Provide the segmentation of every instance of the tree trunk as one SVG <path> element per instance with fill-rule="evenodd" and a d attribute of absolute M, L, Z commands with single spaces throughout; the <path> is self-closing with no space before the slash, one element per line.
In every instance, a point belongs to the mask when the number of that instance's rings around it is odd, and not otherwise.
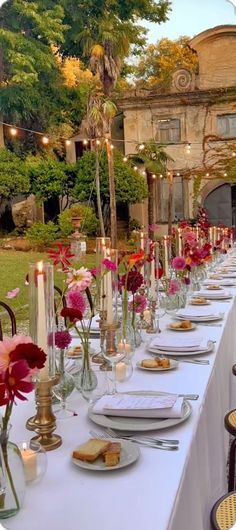
<path fill-rule="evenodd" d="M 157 192 L 157 203 L 156 207 L 157 215 L 157 222 L 161 222 L 162 220 L 161 200 L 161 190 L 162 184 L 161 180 L 159 176 L 157 176 L 157 182 L 156 186 Z"/>
<path fill-rule="evenodd" d="M 173 176 L 172 172 L 169 172 L 167 179 L 168 177 L 168 235 L 171 235 L 172 233 L 172 217 L 173 199 Z"/>
<path fill-rule="evenodd" d="M 110 200 L 110 204 L 111 238 L 111 242 L 112 248 L 117 248 L 117 224 L 116 203 L 115 186 L 114 163 L 113 154 L 109 140 L 106 144 L 107 150 L 108 165 L 109 183 Z"/>
<path fill-rule="evenodd" d="M 96 148 L 96 173 L 95 175 L 96 187 L 97 207 L 99 220 L 100 228 L 100 235 L 105 238 L 105 232 L 103 216 L 101 200 L 100 188 L 100 184 L 99 165 L 99 150 L 97 145 Z"/>
<path fill-rule="evenodd" d="M 147 173 L 148 194 L 148 222 L 149 226 L 153 224 L 154 224 L 154 182 L 151 174 Z M 151 237 L 153 236 L 153 233 L 150 233 Z M 150 232 L 150 228 L 148 231 Z"/>
<path fill-rule="evenodd" d="M 4 138 L 3 125 L 0 121 L 0 149 L 4 148 L 5 147 Z M 0 120 L 2 120 L 2 118 L 0 115 Z"/>

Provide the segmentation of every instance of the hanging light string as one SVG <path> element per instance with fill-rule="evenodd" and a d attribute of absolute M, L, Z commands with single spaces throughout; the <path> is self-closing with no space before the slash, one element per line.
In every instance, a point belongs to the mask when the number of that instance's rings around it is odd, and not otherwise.
<path fill-rule="evenodd" d="M 102 145 L 102 143 L 109 144 L 111 149 L 115 147 L 113 142 L 118 143 L 136 145 L 137 151 L 141 153 L 145 150 L 145 143 L 141 143 L 136 140 L 112 139 L 102 137 L 98 138 L 85 138 L 81 140 L 84 146 L 86 147 L 94 143 L 98 146 Z M 50 137 L 43 132 L 23 127 L 13 125 L 3 121 L 0 121 L 2 125 L 9 128 L 9 132 L 14 140 L 17 136 L 19 130 L 40 136 L 42 144 L 46 147 L 50 142 Z M 202 142 L 189 142 L 187 141 L 175 143 L 171 142 L 165 145 L 160 142 L 152 141 L 151 139 L 150 144 L 159 146 L 161 145 L 164 147 L 183 146 L 185 150 L 186 155 L 190 155 L 192 147 L 202 145 Z M 226 139 L 215 137 L 207 139 L 207 145 L 214 144 L 220 142 L 232 149 L 233 139 L 226 143 Z M 134 154 L 130 154 L 123 157 L 123 162 L 129 162 L 131 165 L 134 171 L 138 171 L 139 167 L 131 162 Z M 169 172 L 166 171 L 166 173 L 157 175 L 153 173 L 151 177 L 155 180 L 158 176 L 161 179 L 167 177 Z M 70 146 L 72 142 L 70 138 L 61 137 L 61 140 L 64 141 L 66 146 Z M 173 177 L 179 177 L 181 176 L 180 172 L 176 172 L 172 171 Z M 147 176 L 147 170 L 145 169 L 141 171 L 143 176 Z M 232 151 L 231 156 L 236 158 L 236 151 Z M 204 176 L 205 179 L 211 178 L 208 172 Z M 227 177 L 227 173 L 224 171 L 224 177 Z"/>

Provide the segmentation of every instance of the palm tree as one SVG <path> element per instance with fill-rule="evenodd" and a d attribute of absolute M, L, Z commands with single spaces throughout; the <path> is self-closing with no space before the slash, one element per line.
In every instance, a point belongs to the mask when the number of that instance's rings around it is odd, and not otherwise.
<path fill-rule="evenodd" d="M 149 225 L 152 225 L 156 220 L 160 220 L 161 212 L 161 179 L 160 175 L 168 176 L 167 169 L 167 162 L 174 160 L 165 152 L 165 145 L 157 144 L 154 139 L 142 144 L 138 147 L 138 154 L 133 157 L 136 162 L 145 165 L 149 193 L 148 216 Z M 169 186 L 168 211 L 168 225 L 170 225 L 172 216 L 172 183 L 168 177 Z M 154 194 L 155 184 L 156 182 L 157 200 L 157 219 L 154 218 Z"/>
<path fill-rule="evenodd" d="M 84 54 L 90 57 L 89 66 L 92 72 L 97 75 L 101 83 L 105 99 L 111 103 L 111 93 L 115 86 L 121 71 L 124 57 L 128 55 L 130 47 L 130 36 L 125 23 L 121 23 L 118 19 L 112 17 L 110 13 L 106 14 L 100 22 L 98 35 L 95 41 L 91 31 L 86 28 L 79 36 L 79 40 L 84 50 Z M 114 115 L 106 120 L 107 128 L 106 137 L 108 141 L 106 144 L 107 148 L 108 168 L 109 180 L 110 202 L 111 236 L 112 246 L 115 248 L 117 244 L 117 222 L 116 209 L 114 165 L 113 154 L 111 143 L 111 126 Z"/>
<path fill-rule="evenodd" d="M 96 91 L 91 93 L 88 100 L 87 109 L 86 127 L 90 138 L 94 140 L 92 147 L 95 149 L 96 157 L 96 170 L 95 177 L 97 201 L 98 215 L 99 219 L 101 236 L 105 238 L 105 230 L 102 209 L 100 190 L 99 160 L 99 138 L 104 137 L 110 129 L 110 123 L 115 115 L 116 113 L 116 106 L 112 101 L 104 97 Z M 110 166 L 110 151 L 109 149 L 110 145 L 108 141 L 106 144 L 107 148 L 108 163 L 108 167 L 111 173 L 112 169 Z M 111 216 L 111 220 L 116 212 L 116 201 L 111 204 L 110 200 Z M 115 197 L 115 190 L 111 189 L 111 184 L 114 179 L 109 179 L 110 197 Z"/>

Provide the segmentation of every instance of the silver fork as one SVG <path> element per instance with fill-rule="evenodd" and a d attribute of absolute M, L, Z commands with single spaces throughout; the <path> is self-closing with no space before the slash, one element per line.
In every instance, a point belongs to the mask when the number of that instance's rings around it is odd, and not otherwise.
<path fill-rule="evenodd" d="M 193 359 L 185 359 L 178 357 L 170 357 L 168 356 L 169 359 L 175 360 L 179 362 L 191 363 L 194 364 L 205 365 L 209 365 L 210 361 L 208 360 Z"/>
<path fill-rule="evenodd" d="M 143 440 L 137 437 L 133 437 L 131 438 L 128 436 L 119 436 L 120 439 L 126 440 L 136 444 L 151 448 L 166 450 L 178 450 L 179 447 L 178 444 L 174 445 L 161 442 L 158 440 L 156 440 L 152 442 L 147 441 L 143 439 Z M 109 435 L 108 432 L 104 433 L 98 433 L 95 431 L 90 431 L 91 435 L 97 438 L 103 439 L 107 440 L 105 439 L 117 438 L 112 435 Z"/>
<path fill-rule="evenodd" d="M 160 442 L 164 444 L 171 445 L 179 445 L 179 440 L 161 438 L 157 438 L 149 436 L 145 434 L 144 433 L 144 437 L 140 436 L 137 435 L 137 433 L 120 431 L 117 432 L 110 428 L 106 428 L 106 433 L 115 438 L 119 438 L 124 436 L 128 439 L 135 437 L 135 438 L 139 438 L 142 440 L 147 440 L 150 442 Z"/>

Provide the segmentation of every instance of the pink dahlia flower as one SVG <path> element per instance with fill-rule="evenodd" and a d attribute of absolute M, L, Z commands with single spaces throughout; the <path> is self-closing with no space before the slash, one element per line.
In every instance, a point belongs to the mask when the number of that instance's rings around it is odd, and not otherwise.
<path fill-rule="evenodd" d="M 129 302 L 128 307 L 129 311 L 133 311 L 136 313 L 141 313 L 146 309 L 147 305 L 147 301 L 144 295 L 137 294 L 134 296 L 134 300 Z"/>
<path fill-rule="evenodd" d="M 13 352 L 19 344 L 27 344 L 32 343 L 32 339 L 28 336 L 15 335 L 11 338 L 6 338 L 2 341 L 0 341 L 0 372 L 5 372 L 9 365 L 10 361 L 10 356 L 11 352 Z"/>
<path fill-rule="evenodd" d="M 172 267 L 176 270 L 184 270 L 186 265 L 186 263 L 185 258 L 181 256 L 176 256 L 172 261 Z"/>
<path fill-rule="evenodd" d="M 102 263 L 107 269 L 113 271 L 114 273 L 117 269 L 116 265 L 110 260 L 106 258 L 102 261 Z"/>
<path fill-rule="evenodd" d="M 67 292 L 66 298 L 67 305 L 69 308 L 78 309 L 83 315 L 86 309 L 86 300 L 84 295 L 78 290 L 74 289 L 70 289 L 71 290 Z"/>
<path fill-rule="evenodd" d="M 16 287 L 18 288 L 16 288 L 12 290 L 7 292 L 6 297 L 8 299 L 12 299 L 16 297 L 19 293 L 20 292 L 20 288 Z"/>
<path fill-rule="evenodd" d="M 91 272 L 86 268 L 82 267 L 79 269 L 71 269 L 67 274 L 67 278 L 66 282 L 68 285 L 68 289 L 76 289 L 80 291 L 84 291 L 86 288 L 90 287 L 92 281 L 92 277 Z"/>

